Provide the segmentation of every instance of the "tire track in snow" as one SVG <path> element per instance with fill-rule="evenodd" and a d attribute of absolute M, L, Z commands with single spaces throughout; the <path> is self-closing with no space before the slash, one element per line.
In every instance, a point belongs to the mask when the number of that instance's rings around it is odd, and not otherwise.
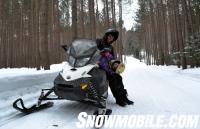
<path fill-rule="evenodd" d="M 2 125 L 15 120 L 16 119 L 20 118 L 20 117 L 24 116 L 24 114 L 19 112 L 20 111 L 15 110 L 12 106 L 12 104 L 16 98 L 12 101 L 8 101 L 11 103 L 8 105 L 4 106 L 0 108 L 0 119 L 1 117 L 0 123 L 3 123 Z M 21 98 L 25 101 L 24 102 L 25 106 L 27 107 L 31 107 L 32 105 L 37 103 L 38 98 L 40 94 L 40 91 L 38 91 L 34 93 L 34 91 L 32 94 L 28 93 L 30 94 L 25 94 L 21 96 L 18 97 Z M 1 127 L 1 124 L 0 125 Z"/>
<path fill-rule="evenodd" d="M 1 90 L 0 96 L 2 105 L 0 105 L 0 126 L 4 125 L 8 123 L 16 120 L 24 116 L 23 114 L 18 111 L 17 111 L 12 107 L 12 103 L 18 98 L 22 98 L 24 101 L 25 106 L 29 107 L 30 106 L 36 103 L 40 94 L 42 88 L 51 88 L 53 83 L 52 79 L 53 80 L 57 74 L 57 72 L 54 73 L 38 75 L 33 75 L 16 77 L 2 78 L 0 78 Z M 1 87 L 5 85 L 7 86 L 3 88 Z M 15 88 L 11 90 L 10 89 L 10 88 Z"/>

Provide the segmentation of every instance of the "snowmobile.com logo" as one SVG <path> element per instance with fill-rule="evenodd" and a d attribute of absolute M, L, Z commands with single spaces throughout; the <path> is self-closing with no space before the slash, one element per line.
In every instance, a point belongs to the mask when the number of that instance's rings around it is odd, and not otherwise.
<path fill-rule="evenodd" d="M 76 126 L 79 128 L 98 128 L 102 127 L 109 128 L 151 128 L 155 129 L 158 128 L 162 128 L 171 129 L 169 128 L 176 129 L 182 128 L 187 129 L 193 129 L 197 128 L 199 119 L 200 117 L 199 115 L 173 115 L 169 116 L 161 115 L 97 115 L 99 116 L 93 115 L 89 115 L 85 112 L 81 112 L 78 116 L 78 122 L 76 122 Z"/>

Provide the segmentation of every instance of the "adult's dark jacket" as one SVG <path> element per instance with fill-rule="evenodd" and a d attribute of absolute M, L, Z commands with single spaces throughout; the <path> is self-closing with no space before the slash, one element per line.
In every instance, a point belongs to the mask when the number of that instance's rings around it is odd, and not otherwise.
<path fill-rule="evenodd" d="M 111 44 L 105 43 L 103 39 L 96 39 L 97 46 L 100 51 L 101 51 L 105 48 L 108 48 L 112 51 L 110 52 L 114 58 L 115 56 L 113 46 Z"/>

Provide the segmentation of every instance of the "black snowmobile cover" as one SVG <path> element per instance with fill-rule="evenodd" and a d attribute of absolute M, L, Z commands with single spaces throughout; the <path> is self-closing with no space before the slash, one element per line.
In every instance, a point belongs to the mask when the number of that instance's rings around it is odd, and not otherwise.
<path fill-rule="evenodd" d="M 70 47 L 68 52 L 69 56 L 69 64 L 76 67 L 81 67 L 87 64 L 93 60 L 94 62 L 94 57 L 96 61 L 98 59 L 97 57 L 98 53 L 98 49 L 95 41 L 87 39 L 77 39 L 73 41 Z"/>

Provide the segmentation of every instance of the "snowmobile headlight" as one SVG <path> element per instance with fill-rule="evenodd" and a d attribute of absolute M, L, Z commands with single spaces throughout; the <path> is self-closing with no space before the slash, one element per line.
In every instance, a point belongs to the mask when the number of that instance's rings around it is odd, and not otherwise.
<path fill-rule="evenodd" d="M 80 85 L 82 90 L 85 90 L 87 88 L 88 84 L 84 83 Z"/>

